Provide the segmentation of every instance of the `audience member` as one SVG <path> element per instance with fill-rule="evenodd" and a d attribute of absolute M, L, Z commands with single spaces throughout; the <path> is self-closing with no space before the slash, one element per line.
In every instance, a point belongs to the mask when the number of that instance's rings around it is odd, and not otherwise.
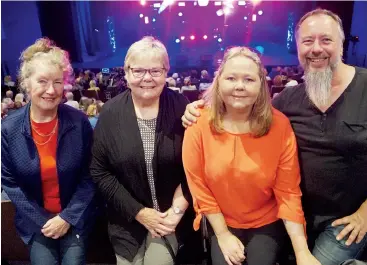
<path fill-rule="evenodd" d="M 190 91 L 197 90 L 196 86 L 192 85 L 191 86 L 191 82 L 190 77 L 185 77 L 184 80 L 184 84 L 181 89 L 181 92 L 183 92 L 187 90 Z"/>
<path fill-rule="evenodd" d="M 167 78 L 168 88 L 174 91 L 176 91 L 180 93 L 180 89 L 177 87 L 176 86 L 176 82 L 174 78 L 170 77 L 171 78 Z"/>
<path fill-rule="evenodd" d="M 124 65 L 127 81 L 130 89 L 108 101 L 104 106 L 94 132 L 93 157 L 91 167 L 91 173 L 101 193 L 107 201 L 109 222 L 109 235 L 115 252 L 118 265 L 133 264 L 175 264 L 170 254 L 170 249 L 177 254 L 179 236 L 186 233 L 192 229 L 191 225 L 186 228 L 178 225 L 183 217 L 189 204 L 190 196 L 183 170 L 181 148 L 184 131 L 181 126 L 175 126 L 184 112 L 187 101 L 185 97 L 165 87 L 165 80 L 170 67 L 168 55 L 165 46 L 159 41 L 151 37 L 146 37 L 133 44 L 127 52 Z"/>
<path fill-rule="evenodd" d="M 75 109 L 79 109 L 79 104 L 78 102 L 74 100 L 74 96 L 72 92 L 67 92 L 65 95 L 65 96 L 67 100 L 64 104 L 68 105 L 75 108 Z"/>
<path fill-rule="evenodd" d="M 90 90 L 95 91 L 100 91 L 100 88 L 96 86 L 96 82 L 95 80 L 91 80 L 89 83 L 90 88 L 87 90 L 92 91 Z"/>
<path fill-rule="evenodd" d="M 183 146 L 183 163 L 194 203 L 198 216 L 194 224 L 196 230 L 199 229 L 201 215 L 205 215 L 215 232 L 211 237 L 211 252 L 213 265 L 240 264 L 246 259 L 247 265 L 275 265 L 287 232 L 291 239 L 296 255 L 298 265 L 321 265 L 308 250 L 304 228 L 305 222 L 301 202 L 300 177 L 295 136 L 288 119 L 278 111 L 272 108 L 265 74 L 259 58 L 255 53 L 244 47 L 234 47 L 227 51 L 212 86 L 205 96 L 208 108 L 202 111 L 198 123 L 186 130 Z M 264 255 L 263 246 L 266 246 L 266 255 Z M 244 251 L 246 247 L 246 258 Z"/>
<path fill-rule="evenodd" d="M 90 150 L 93 131 L 86 117 L 80 112 L 60 103 L 63 93 L 64 78 L 70 74 L 72 70 L 67 52 L 55 46 L 47 39 L 40 39 L 21 53 L 20 79 L 23 89 L 27 90 L 32 100 L 30 104 L 3 120 L 1 128 L 1 173 L 2 187 L 16 208 L 15 224 L 18 232 L 25 243 L 29 245 L 30 257 L 32 265 L 47 264 L 85 264 L 85 256 L 88 231 L 95 219 L 94 213 L 96 209 L 93 205 L 95 188 L 89 173 Z"/>

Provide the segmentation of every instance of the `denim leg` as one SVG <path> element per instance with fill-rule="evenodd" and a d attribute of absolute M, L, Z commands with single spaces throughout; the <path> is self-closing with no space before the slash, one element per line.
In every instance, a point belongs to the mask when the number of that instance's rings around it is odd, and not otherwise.
<path fill-rule="evenodd" d="M 83 237 L 78 234 L 77 234 L 72 228 L 70 232 L 70 229 L 67 234 L 60 239 L 60 247 L 61 265 L 85 265 L 86 263 L 86 238 L 84 235 Z"/>
<path fill-rule="evenodd" d="M 315 242 L 315 245 L 313 250 L 313 254 L 318 261 L 323 265 L 338 265 L 345 261 L 349 259 L 354 259 L 361 255 L 363 251 L 367 244 L 367 236 L 364 237 L 362 241 L 358 244 L 354 243 L 350 246 L 346 246 L 345 243 L 347 240 L 349 235 L 340 241 L 336 240 L 336 236 L 343 230 L 345 226 L 343 225 L 335 227 L 328 225 L 323 232 L 320 233 Z"/>
<path fill-rule="evenodd" d="M 46 237 L 42 234 L 38 235 L 34 235 L 29 247 L 30 251 L 30 256 L 31 264 L 34 265 L 58 265 L 59 263 L 59 244 L 58 240 L 55 240 L 51 238 Z"/>

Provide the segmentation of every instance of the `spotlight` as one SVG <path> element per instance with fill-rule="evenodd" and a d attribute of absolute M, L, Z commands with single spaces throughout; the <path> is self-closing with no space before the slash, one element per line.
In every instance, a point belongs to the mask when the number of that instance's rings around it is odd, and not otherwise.
<path fill-rule="evenodd" d="M 144 5 L 146 4 L 146 0 L 140 0 L 141 5 L 145 6 Z"/>
<path fill-rule="evenodd" d="M 185 6 L 185 2 L 180 2 L 179 1 L 178 6 L 182 7 Z"/>
<path fill-rule="evenodd" d="M 180 12 L 179 11 L 178 16 L 182 17 L 180 16 L 183 16 L 183 14 L 184 13 Z"/>
<path fill-rule="evenodd" d="M 195 36 L 193 35 L 191 35 L 190 38 L 191 40 L 195 40 Z"/>
<path fill-rule="evenodd" d="M 175 41 L 176 43 L 180 43 L 180 39 L 176 39 Z"/>
<path fill-rule="evenodd" d="M 249 18 L 246 16 L 245 15 L 244 20 L 247 20 Z"/>
<path fill-rule="evenodd" d="M 198 0 L 198 5 L 201 6 L 207 6 L 209 2 L 209 0 Z"/>
<path fill-rule="evenodd" d="M 206 35 L 204 35 L 203 38 L 205 40 L 209 37 Z"/>
<path fill-rule="evenodd" d="M 227 7 L 223 9 L 223 13 L 226 15 L 229 15 L 231 12 L 230 8 Z"/>
<path fill-rule="evenodd" d="M 258 15 L 262 15 L 263 13 L 262 9 L 261 11 L 260 9 L 258 12 Z"/>
<path fill-rule="evenodd" d="M 222 2 L 217 2 L 219 1 L 213 3 L 215 4 L 213 5 L 217 6 L 221 6 L 222 4 Z"/>
<path fill-rule="evenodd" d="M 152 22 L 156 22 L 156 19 L 154 18 L 153 17 Z"/>
<path fill-rule="evenodd" d="M 221 43 L 222 42 L 222 38 L 218 38 L 218 42 Z"/>
<path fill-rule="evenodd" d="M 149 24 L 149 19 L 146 15 L 145 20 L 145 24 Z"/>
<path fill-rule="evenodd" d="M 222 9 L 220 9 L 216 12 L 217 16 L 222 16 L 224 13 Z"/>
<path fill-rule="evenodd" d="M 238 5 L 241 6 L 245 6 L 246 5 L 246 1 L 238 1 Z"/>
<path fill-rule="evenodd" d="M 181 40 L 185 40 L 185 36 L 181 36 L 180 38 Z"/>
<path fill-rule="evenodd" d="M 140 14 L 139 17 L 142 18 L 145 16 L 142 14 Z"/>
<path fill-rule="evenodd" d="M 257 16 L 255 15 L 257 14 L 253 14 L 252 17 L 252 21 L 256 21 Z"/>

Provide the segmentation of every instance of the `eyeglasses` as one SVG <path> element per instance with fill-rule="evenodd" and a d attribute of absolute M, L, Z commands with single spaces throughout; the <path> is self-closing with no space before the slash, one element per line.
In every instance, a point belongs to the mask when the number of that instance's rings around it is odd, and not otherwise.
<path fill-rule="evenodd" d="M 134 77 L 138 78 L 142 78 L 148 72 L 153 77 L 161 77 L 165 70 L 165 68 L 155 68 L 151 69 L 137 68 L 130 68 L 131 71 Z"/>

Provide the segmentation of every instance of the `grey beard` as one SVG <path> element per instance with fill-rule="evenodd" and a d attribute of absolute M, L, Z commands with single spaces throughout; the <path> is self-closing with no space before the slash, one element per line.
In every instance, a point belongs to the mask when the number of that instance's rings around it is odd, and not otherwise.
<path fill-rule="evenodd" d="M 319 107 L 328 106 L 330 102 L 331 98 L 331 86 L 333 73 L 331 65 L 329 66 L 323 71 L 306 71 L 305 78 L 306 92 L 309 98 L 315 105 Z"/>

